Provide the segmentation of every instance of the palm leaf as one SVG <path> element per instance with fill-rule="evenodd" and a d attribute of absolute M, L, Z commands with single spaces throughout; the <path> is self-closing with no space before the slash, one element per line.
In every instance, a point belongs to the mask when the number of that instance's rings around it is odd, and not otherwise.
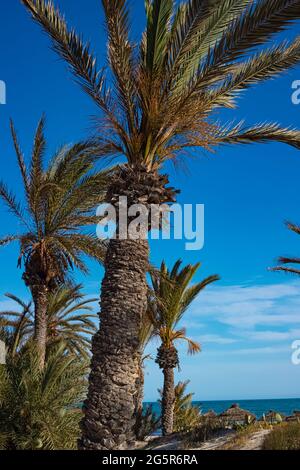
<path fill-rule="evenodd" d="M 258 142 L 263 143 L 273 141 L 281 142 L 292 146 L 300 150 L 300 131 L 294 129 L 284 128 L 281 127 L 277 124 L 272 124 L 264 123 L 248 128 L 243 128 L 243 123 L 240 123 L 232 128 L 227 126 L 221 130 L 217 137 L 217 141 L 220 143 L 231 144 L 248 144 Z"/>

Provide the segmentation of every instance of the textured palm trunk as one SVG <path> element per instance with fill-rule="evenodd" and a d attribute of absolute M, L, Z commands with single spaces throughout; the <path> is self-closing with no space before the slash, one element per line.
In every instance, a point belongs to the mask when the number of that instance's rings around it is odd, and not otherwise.
<path fill-rule="evenodd" d="M 164 379 L 162 401 L 162 432 L 164 436 L 168 435 L 173 433 L 174 411 L 175 403 L 175 396 L 174 373 L 174 369 L 169 367 L 163 369 Z"/>
<path fill-rule="evenodd" d="M 88 395 L 84 408 L 84 417 L 81 424 L 82 432 L 82 437 L 79 443 L 80 449 L 117 449 L 124 448 L 134 437 L 135 414 L 137 405 L 137 386 L 140 375 L 140 343 L 139 339 L 142 317 L 147 301 L 147 291 L 146 274 L 148 267 L 149 248 L 147 240 L 117 240 L 110 240 L 105 262 L 105 276 L 102 283 L 101 302 L 101 320 L 100 329 L 93 339 L 92 353 L 93 353 Z"/>
<path fill-rule="evenodd" d="M 47 287 L 44 285 L 31 286 L 31 290 L 34 303 L 34 311 L 35 315 L 34 328 L 34 339 L 36 343 L 38 350 L 40 367 L 44 369 L 46 355 L 47 335 L 47 313 L 48 291 Z"/>

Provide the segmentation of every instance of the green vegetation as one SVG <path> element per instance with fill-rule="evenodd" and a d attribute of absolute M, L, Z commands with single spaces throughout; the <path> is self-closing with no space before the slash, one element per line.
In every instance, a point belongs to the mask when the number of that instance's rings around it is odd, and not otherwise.
<path fill-rule="evenodd" d="M 188 347 L 188 354 L 195 354 L 200 352 L 200 345 L 186 336 L 186 329 L 178 326 L 191 303 L 195 300 L 201 291 L 210 284 L 220 279 L 217 275 L 210 276 L 198 283 L 192 284 L 194 278 L 200 267 L 200 263 L 181 267 L 183 261 L 179 260 L 174 265 L 172 269 L 169 270 L 164 262 L 161 265 L 160 272 L 151 272 L 151 288 L 150 297 L 148 301 L 148 315 L 153 326 L 153 331 L 152 335 L 160 339 L 161 344 L 158 350 L 156 361 L 163 372 L 164 376 L 164 384 L 162 392 L 162 431 L 164 435 L 171 434 L 174 428 L 175 387 L 174 380 L 174 369 L 179 366 L 179 361 L 178 352 L 175 345 L 178 341 L 186 342 Z"/>
<path fill-rule="evenodd" d="M 243 144 L 278 141 L 300 149 L 300 130 L 271 123 L 252 124 L 219 122 L 217 110 L 221 108 L 235 109 L 241 92 L 256 84 L 272 78 L 300 62 L 300 37 L 289 43 L 274 44 L 273 37 L 300 16 L 299 1 L 263 0 L 256 2 L 246 0 L 202 1 L 146 0 L 146 24 L 140 42 L 132 39 L 129 9 L 130 2 L 126 0 L 102 0 L 107 36 L 108 68 L 99 64 L 88 43 L 72 28 L 52 1 L 38 0 L 21 0 L 34 19 L 50 37 L 53 48 L 66 62 L 85 92 L 92 98 L 100 113 L 98 129 L 104 156 L 124 157 L 125 164 L 119 167 L 111 181 L 107 193 L 107 202 L 116 205 L 120 196 L 127 196 L 129 205 L 142 202 L 148 208 L 154 203 L 159 204 L 175 202 L 177 191 L 168 186 L 169 178 L 160 172 L 167 161 L 181 159 L 189 150 L 193 152 L 197 148 L 210 151 L 224 144 Z M 124 240 L 120 237 L 108 244 L 102 288 L 101 327 L 93 342 L 94 355 L 84 422 L 81 449 L 110 449 L 123 446 L 130 440 L 135 422 L 137 377 L 140 373 L 141 362 L 139 340 L 143 314 L 147 300 L 146 274 L 149 267 L 149 247 L 146 240 Z M 163 359 L 166 349 L 161 349 L 160 364 L 167 373 L 169 396 L 168 422 L 162 422 L 165 432 L 172 432 L 173 383 L 171 370 L 177 365 L 176 351 L 171 355 L 169 347 L 169 367 Z M 118 344 L 118 354 L 114 354 Z"/>
<path fill-rule="evenodd" d="M 47 340 L 47 310 L 49 294 L 63 284 L 70 281 L 70 275 L 74 266 L 87 274 L 86 256 L 102 262 L 105 252 L 104 247 L 95 234 L 86 233 L 82 228 L 94 225 L 98 219 L 95 215 L 95 209 L 103 200 L 107 185 L 108 172 L 95 171 L 95 162 L 101 152 L 98 143 L 92 140 L 85 141 L 69 146 L 63 146 L 54 154 L 45 169 L 45 157 L 46 141 L 44 133 L 45 121 L 44 116 L 39 122 L 34 138 L 33 149 L 28 163 L 24 158 L 13 123 L 11 121 L 11 131 L 19 170 L 23 183 L 23 189 L 25 194 L 24 203 L 19 202 L 16 197 L 1 180 L 0 185 L 0 198 L 9 210 L 17 219 L 19 226 L 17 233 L 0 238 L 0 247 L 16 241 L 19 246 L 18 266 L 24 268 L 23 280 L 30 289 L 34 306 L 34 339 L 37 345 L 41 369 L 44 366 Z"/>
<path fill-rule="evenodd" d="M 271 432 L 266 438 L 263 445 L 263 450 L 300 450 L 300 422 L 291 422 L 289 423 L 283 423 L 274 427 L 274 428 Z"/>
<path fill-rule="evenodd" d="M 89 357 L 91 345 L 91 336 L 95 333 L 96 329 L 95 322 L 99 317 L 91 313 L 92 309 L 90 304 L 98 300 L 96 299 L 85 299 L 81 291 L 81 285 L 70 287 L 62 286 L 53 291 L 48 293 L 47 304 L 47 313 L 46 317 L 47 325 L 46 351 L 59 342 L 64 341 L 66 351 L 80 355 L 86 359 Z M 12 294 L 6 294 L 6 297 L 14 301 L 22 310 L 4 311 L 0 312 L 0 328 L 9 354 L 13 357 L 28 340 L 33 338 L 35 325 L 33 307 L 32 302 L 25 302 Z"/>
<path fill-rule="evenodd" d="M 190 382 L 189 380 L 185 382 L 179 382 L 175 387 L 175 395 L 174 418 L 174 432 L 186 432 L 196 427 L 200 423 L 201 417 L 201 412 L 198 406 L 192 405 L 193 393 L 186 394 L 186 389 Z"/>
<path fill-rule="evenodd" d="M 87 373 L 87 364 L 76 356 L 70 354 L 66 355 L 64 344 L 58 345 L 52 350 L 45 363 L 43 370 L 40 369 L 36 346 L 33 342 L 27 345 L 14 358 L 8 357 L 6 366 L 0 366 L 0 449 L 14 450 L 33 450 L 76 449 L 79 433 L 79 422 L 82 414 L 78 406 L 85 396 L 87 383 L 85 378 Z"/>

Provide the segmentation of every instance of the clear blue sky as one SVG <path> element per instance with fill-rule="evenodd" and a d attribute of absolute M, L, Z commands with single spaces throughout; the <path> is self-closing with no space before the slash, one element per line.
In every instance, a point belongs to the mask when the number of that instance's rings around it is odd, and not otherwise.
<path fill-rule="evenodd" d="M 205 248 L 199 252 L 185 252 L 183 241 L 152 242 L 152 259 L 157 265 L 164 257 L 170 266 L 180 256 L 186 263 L 200 261 L 204 264 L 198 278 L 214 273 L 220 273 L 222 280 L 202 295 L 188 313 L 185 321 L 189 334 L 202 342 L 203 353 L 188 359 L 182 349 L 182 370 L 179 379 L 191 378 L 191 387 L 198 399 L 229 399 L 300 396 L 300 367 L 292 366 L 290 360 L 292 339 L 300 339 L 300 283 L 296 279 L 268 272 L 267 267 L 273 265 L 277 255 L 300 254 L 300 238 L 288 232 L 283 225 L 285 218 L 300 223 L 299 200 L 300 151 L 280 144 L 263 145 L 224 147 L 214 155 L 206 155 L 201 152 L 188 163 L 188 173 L 170 168 L 172 185 L 181 189 L 180 202 L 205 204 Z M 86 136 L 91 127 L 90 117 L 98 111 L 73 81 L 65 66 L 50 49 L 48 39 L 30 19 L 18 0 L 11 0 L 1 11 L 0 49 L 1 53 L 0 78 L 7 84 L 7 104 L 0 106 L 0 142 L 1 176 L 21 196 L 21 183 L 16 167 L 9 130 L 9 117 L 13 117 L 25 152 L 29 152 L 35 127 L 42 112 L 47 114 L 47 134 L 49 155 L 61 144 L 75 141 Z M 292 81 L 300 79 L 300 66 L 277 79 L 254 88 L 242 95 L 239 111 L 221 113 L 219 117 L 226 119 L 245 119 L 250 124 L 262 121 L 278 121 L 283 124 L 300 127 L 300 107 L 291 103 Z M 69 21 L 92 42 L 100 60 L 105 60 L 105 40 L 100 0 L 58 0 Z M 16 269 L 17 257 L 16 247 L 10 246 L 0 251 L 0 306 L 5 306 L 3 294 L 8 291 L 25 296 L 29 296 L 21 280 L 21 271 Z M 161 374 L 154 363 L 147 365 L 146 400 L 157 399 L 156 389 L 161 385 Z M 99 293 L 102 269 L 92 262 L 89 278 L 76 275 L 77 279 L 84 282 L 88 294 Z M 138 36 L 143 26 L 144 17 L 143 0 L 133 2 L 134 35 Z M 1 221 L 0 236 L 17 228 L 13 218 L 0 206 Z M 290 39 L 299 34 L 299 22 L 283 35 Z M 151 349 L 155 355 L 155 344 Z"/>

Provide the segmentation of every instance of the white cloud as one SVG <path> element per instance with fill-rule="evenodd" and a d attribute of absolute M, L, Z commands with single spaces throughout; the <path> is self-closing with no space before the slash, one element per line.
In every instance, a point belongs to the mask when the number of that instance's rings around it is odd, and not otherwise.
<path fill-rule="evenodd" d="M 203 335 L 196 339 L 201 343 L 202 346 L 208 343 L 212 343 L 224 345 L 228 344 L 232 344 L 236 342 L 237 340 L 233 338 L 225 337 L 215 334 L 207 334 Z"/>
<path fill-rule="evenodd" d="M 200 295 L 191 308 L 190 315 L 193 321 L 196 315 L 203 323 L 203 319 L 207 317 L 222 324 L 233 328 L 247 330 L 254 329 L 259 326 L 279 326 L 283 327 L 289 325 L 300 326 L 300 282 L 295 281 L 288 284 L 256 285 L 247 287 L 235 285 L 236 286 L 212 286 L 208 288 Z"/>

